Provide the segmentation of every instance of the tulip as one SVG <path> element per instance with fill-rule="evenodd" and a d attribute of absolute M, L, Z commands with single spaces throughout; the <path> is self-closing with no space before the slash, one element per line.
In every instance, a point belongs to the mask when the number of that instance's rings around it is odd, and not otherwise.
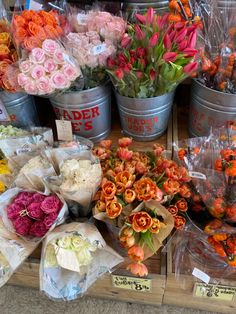
<path fill-rule="evenodd" d="M 197 36 L 197 32 L 195 29 L 189 37 L 188 47 L 190 48 L 194 48 L 196 44 Z"/>
<path fill-rule="evenodd" d="M 132 159 L 133 153 L 133 151 L 130 151 L 126 148 L 119 147 L 117 150 L 117 157 L 121 159 L 122 160 L 127 161 L 131 159 Z"/>
<path fill-rule="evenodd" d="M 146 16 L 146 24 L 152 24 L 154 16 L 154 9 L 153 8 L 149 8 L 147 11 Z"/>
<path fill-rule="evenodd" d="M 141 47 L 139 47 L 136 49 L 136 53 L 137 57 L 142 57 L 146 56 L 146 52 L 147 53 L 145 48 Z"/>
<path fill-rule="evenodd" d="M 146 24 L 146 17 L 143 15 L 139 14 L 135 14 L 136 19 L 143 24 Z"/>
<path fill-rule="evenodd" d="M 127 266 L 127 270 L 129 270 L 132 274 L 136 276 L 143 277 L 148 275 L 148 270 L 146 266 L 144 264 L 140 263 L 132 263 Z"/>
<path fill-rule="evenodd" d="M 183 54 L 187 56 L 188 57 L 193 57 L 197 54 L 198 50 L 190 48 L 184 48 L 186 49 L 182 50 Z"/>
<path fill-rule="evenodd" d="M 103 140 L 100 142 L 100 146 L 106 149 L 110 149 L 112 144 L 112 140 Z"/>
<path fill-rule="evenodd" d="M 175 52 L 166 52 L 163 56 L 163 60 L 166 62 L 175 62 L 176 59 L 178 54 Z"/>
<path fill-rule="evenodd" d="M 116 61 L 110 57 L 107 59 L 107 66 L 110 68 L 114 67 L 115 65 L 116 67 Z"/>
<path fill-rule="evenodd" d="M 128 34 L 124 34 L 123 38 L 121 40 L 121 47 L 124 48 L 125 48 L 130 45 L 132 40 L 131 37 L 130 38 Z"/>
<path fill-rule="evenodd" d="M 185 66 L 184 67 L 183 69 L 184 73 L 189 74 L 196 71 L 198 68 L 198 63 L 196 62 L 192 62 L 190 63 Z"/>
<path fill-rule="evenodd" d="M 152 48 L 153 47 L 157 44 L 159 37 L 159 32 L 158 34 L 157 32 L 153 34 L 149 40 L 149 44 Z"/>
<path fill-rule="evenodd" d="M 185 39 L 180 43 L 178 45 L 178 50 L 180 51 L 184 51 L 182 50 L 186 49 L 187 45 L 188 45 L 188 41 Z"/>
<path fill-rule="evenodd" d="M 172 31 L 169 35 L 169 36 L 171 43 L 174 39 L 176 35 L 176 31 Z"/>
<path fill-rule="evenodd" d="M 136 36 L 138 40 L 143 40 L 145 38 L 145 34 L 142 30 L 139 25 L 136 25 L 134 26 L 135 30 Z"/>
<path fill-rule="evenodd" d="M 185 37 L 187 33 L 187 29 L 185 28 L 183 29 L 177 33 L 175 39 L 173 40 L 177 43 L 181 43 L 181 42 Z"/>
<path fill-rule="evenodd" d="M 133 245 L 128 251 L 128 255 L 131 260 L 138 262 L 140 262 L 144 260 L 144 252 L 143 248 L 137 245 Z"/>
<path fill-rule="evenodd" d="M 136 71 L 136 76 L 138 79 L 142 79 L 143 77 L 143 72 L 139 71 Z"/>
<path fill-rule="evenodd" d="M 151 69 L 149 73 L 149 76 L 152 81 L 154 81 L 156 77 L 156 71 L 153 69 Z"/>
<path fill-rule="evenodd" d="M 177 22 L 177 24 L 176 22 L 174 26 L 176 30 L 180 30 L 184 28 L 186 25 L 186 23 L 184 22 Z"/>
<path fill-rule="evenodd" d="M 131 71 L 132 67 L 133 66 L 129 63 L 128 63 L 126 64 L 122 67 L 122 68 L 124 72 L 129 73 Z"/>
<path fill-rule="evenodd" d="M 162 27 L 168 24 L 169 17 L 169 14 L 166 14 L 162 16 L 157 22 L 158 27 L 159 29 L 164 28 Z"/>
<path fill-rule="evenodd" d="M 119 79 L 122 80 L 124 76 L 124 73 L 122 69 L 118 69 L 114 71 L 115 76 Z"/>
<path fill-rule="evenodd" d="M 170 37 L 167 33 L 164 37 L 163 41 L 164 45 L 164 47 L 168 50 L 170 50 L 172 46 L 172 41 L 171 43 Z"/>
<path fill-rule="evenodd" d="M 118 143 L 119 147 L 127 147 L 131 145 L 132 143 L 132 138 L 128 137 L 124 137 L 119 139 L 118 138 Z"/>
<path fill-rule="evenodd" d="M 127 63 L 128 60 L 127 59 L 123 53 L 119 53 L 117 57 L 117 58 L 120 63 L 125 63 L 123 64 Z"/>

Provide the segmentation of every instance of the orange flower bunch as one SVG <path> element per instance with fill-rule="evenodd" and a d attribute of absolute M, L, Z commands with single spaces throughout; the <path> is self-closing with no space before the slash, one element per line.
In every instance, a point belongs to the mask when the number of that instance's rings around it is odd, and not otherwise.
<path fill-rule="evenodd" d="M 167 208 L 168 210 L 172 215 L 174 219 L 175 227 L 177 229 L 183 229 L 186 223 L 186 220 L 184 216 L 183 216 L 186 211 L 187 213 L 188 208 L 188 204 L 186 200 L 183 198 L 179 198 L 175 203 L 175 205 L 169 205 Z"/>
<path fill-rule="evenodd" d="M 45 39 L 57 39 L 63 34 L 63 30 L 61 26 L 60 26 L 58 14 L 54 11 L 47 12 L 42 10 L 37 12 L 32 10 L 24 10 L 21 15 L 14 15 L 12 22 L 13 33 L 16 44 L 29 51 L 37 47 L 41 47 L 42 43 Z"/>
<path fill-rule="evenodd" d="M 170 0 L 169 3 L 169 8 L 171 12 L 169 16 L 170 21 L 175 22 L 180 22 L 187 19 L 192 18 L 192 13 L 189 4 L 189 0 Z"/>
<path fill-rule="evenodd" d="M 0 88 L 9 91 L 14 91 L 14 89 L 11 85 L 8 79 L 7 70 L 8 72 L 9 65 L 17 61 L 17 55 L 10 33 L 10 28 L 8 23 L 4 20 L 0 20 Z"/>

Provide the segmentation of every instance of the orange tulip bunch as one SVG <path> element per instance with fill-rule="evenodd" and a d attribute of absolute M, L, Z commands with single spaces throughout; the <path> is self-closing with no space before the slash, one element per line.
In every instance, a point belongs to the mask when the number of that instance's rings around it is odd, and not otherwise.
<path fill-rule="evenodd" d="M 10 64 L 11 64 L 17 61 L 17 55 L 10 33 L 10 28 L 8 24 L 5 20 L 0 20 L 0 88 L 9 91 L 14 91 L 14 89 L 11 85 L 8 79 L 7 72 Z"/>
<path fill-rule="evenodd" d="M 173 22 L 180 22 L 184 19 L 187 20 L 188 18 L 192 18 L 192 13 L 189 4 L 189 0 L 170 0 L 169 3 L 169 8 L 171 12 L 169 19 Z"/>
<path fill-rule="evenodd" d="M 37 47 L 41 47 L 42 43 L 45 39 L 57 39 L 63 34 L 63 30 L 61 26 L 60 26 L 58 14 L 54 11 L 47 12 L 42 10 L 37 12 L 32 10 L 25 10 L 19 15 L 14 15 L 12 22 L 13 33 L 16 44 L 25 49 L 29 51 Z"/>

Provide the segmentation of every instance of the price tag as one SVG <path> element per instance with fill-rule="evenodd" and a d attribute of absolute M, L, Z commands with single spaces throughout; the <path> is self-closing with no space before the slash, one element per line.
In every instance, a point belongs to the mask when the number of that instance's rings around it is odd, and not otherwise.
<path fill-rule="evenodd" d="M 88 18 L 86 14 L 82 13 L 78 13 L 77 16 L 77 22 L 82 25 L 86 25 L 87 21 Z"/>
<path fill-rule="evenodd" d="M 10 121 L 10 118 L 6 110 L 4 105 L 0 99 L 0 121 Z"/>
<path fill-rule="evenodd" d="M 144 279 L 140 278 L 123 276 L 117 275 L 112 275 L 112 282 L 113 286 L 117 288 L 130 290 L 142 292 L 150 292 L 152 287 L 152 283 L 151 279 Z"/>
<path fill-rule="evenodd" d="M 205 174 L 198 172 L 193 171 L 189 171 L 189 174 L 191 178 L 202 179 L 202 180 L 206 180 L 206 178 Z"/>
<path fill-rule="evenodd" d="M 16 149 L 16 154 L 18 155 L 27 153 L 31 151 L 32 149 L 31 148 L 27 146 L 23 146 L 23 147 Z"/>
<path fill-rule="evenodd" d="M 106 44 L 102 44 L 94 46 L 91 50 L 91 54 L 96 55 L 97 55 L 105 51 L 106 49 Z"/>
<path fill-rule="evenodd" d="M 196 297 L 208 298 L 217 300 L 222 301 L 228 301 L 230 302 L 234 300 L 236 292 L 236 288 L 234 287 L 226 286 L 222 285 L 218 285 L 199 283 L 195 283 L 193 294 Z"/>
<path fill-rule="evenodd" d="M 72 132 L 72 126 L 70 121 L 62 120 L 56 120 L 56 124 L 57 130 L 58 140 L 67 141 L 72 141 L 73 137 Z"/>
<path fill-rule="evenodd" d="M 194 268 L 192 274 L 194 276 L 199 279 L 208 284 L 210 280 L 210 277 L 205 273 L 197 268 Z"/>

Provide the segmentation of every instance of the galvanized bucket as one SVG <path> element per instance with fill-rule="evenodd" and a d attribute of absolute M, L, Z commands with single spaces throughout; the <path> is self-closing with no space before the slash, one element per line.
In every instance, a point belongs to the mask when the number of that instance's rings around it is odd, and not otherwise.
<path fill-rule="evenodd" d="M 71 121 L 72 125 L 73 133 L 77 134 L 81 136 L 89 139 L 95 142 L 99 141 L 107 137 L 110 132 L 111 126 L 111 89 L 109 84 L 97 87 L 87 90 L 67 93 L 50 98 L 53 107 L 55 112 L 58 119 L 63 119 Z"/>
<path fill-rule="evenodd" d="M 10 121 L 12 125 L 19 127 L 27 127 L 37 125 L 39 125 L 38 114 L 35 105 L 33 96 L 28 95 L 24 93 L 11 93 L 4 91 L 0 91 L 0 122 L 5 123 L 3 122 Z"/>
<path fill-rule="evenodd" d="M 169 10 L 169 6 L 168 8 L 169 1 L 167 0 L 124 0 L 123 2 L 123 6 L 122 10 L 125 12 L 127 12 L 130 17 L 133 18 L 132 15 L 133 13 L 137 12 L 140 14 L 144 14 L 148 8 L 152 8 L 160 15 L 162 15 L 168 12 Z"/>
<path fill-rule="evenodd" d="M 226 9 L 235 9 L 236 7 L 236 1 L 234 0 L 219 0 L 217 1 L 218 5 L 217 4 L 218 8 L 223 10 Z"/>
<path fill-rule="evenodd" d="M 122 96 L 116 92 L 116 97 L 119 111 L 120 115 L 121 123 L 124 133 L 138 141 L 150 141 L 155 139 L 161 136 L 166 130 L 173 103 L 174 91 L 157 97 L 141 99 L 137 98 L 131 98 Z"/>
<path fill-rule="evenodd" d="M 193 80 L 193 83 L 191 93 L 191 97 L 189 119 L 189 132 L 191 136 L 195 137 L 208 136 L 211 128 L 212 127 L 217 128 L 223 126 L 228 121 L 236 120 L 236 95 L 233 94 L 223 93 L 206 87 L 196 80 Z"/>

